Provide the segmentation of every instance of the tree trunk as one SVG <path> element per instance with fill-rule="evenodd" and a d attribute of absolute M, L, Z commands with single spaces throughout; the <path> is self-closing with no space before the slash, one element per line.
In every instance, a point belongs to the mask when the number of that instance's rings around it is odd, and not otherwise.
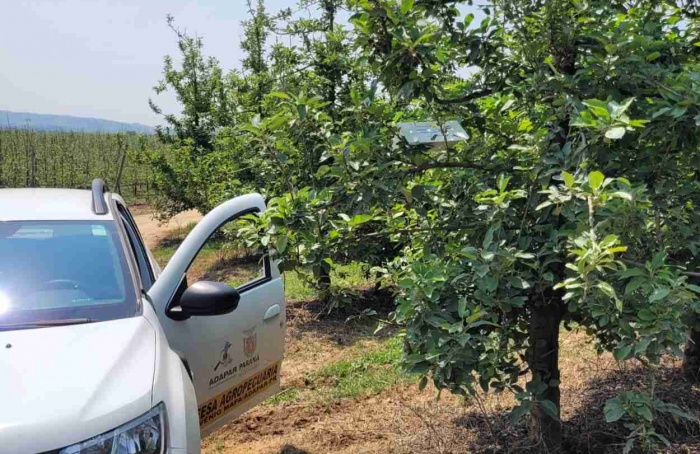
<path fill-rule="evenodd" d="M 700 382 L 700 329 L 700 321 L 696 318 L 694 321 L 693 326 L 688 334 L 688 339 L 685 346 L 683 362 L 683 372 L 687 379 L 694 382 Z M 694 277 L 689 277 L 689 284 L 700 285 L 700 278 Z"/>
<path fill-rule="evenodd" d="M 331 282 L 330 270 L 324 266 L 326 264 L 322 264 L 318 273 L 316 277 L 316 284 L 319 292 L 319 296 L 321 300 L 325 303 L 329 303 Z"/>
<path fill-rule="evenodd" d="M 562 433 L 560 417 L 560 390 L 559 386 L 560 374 L 558 363 L 559 355 L 558 337 L 562 315 L 562 307 L 559 301 L 555 300 L 549 304 L 539 302 L 533 305 L 530 322 L 530 348 L 527 359 L 533 382 L 541 382 L 547 385 L 546 390 L 537 396 L 538 400 L 549 400 L 557 406 L 557 417 L 546 413 L 542 407 L 538 406 L 532 413 L 530 428 L 530 435 L 533 441 L 539 444 L 544 452 L 557 452 L 561 451 Z"/>
<path fill-rule="evenodd" d="M 687 379 L 696 382 L 700 382 L 700 331 L 696 330 L 691 330 L 685 347 L 683 365 L 683 371 Z"/>

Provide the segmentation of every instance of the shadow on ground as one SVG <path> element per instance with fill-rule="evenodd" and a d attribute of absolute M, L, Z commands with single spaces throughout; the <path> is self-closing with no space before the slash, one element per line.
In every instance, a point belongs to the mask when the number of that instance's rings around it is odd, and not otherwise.
<path fill-rule="evenodd" d="M 279 454 L 310 454 L 307 450 L 300 449 L 292 445 L 287 444 L 283 446 L 282 446 L 279 452 Z"/>
<path fill-rule="evenodd" d="M 314 333 L 336 345 L 344 347 L 352 346 L 359 341 L 367 339 L 381 339 L 395 334 L 395 329 L 388 327 L 375 334 L 376 329 L 380 321 L 387 319 L 394 307 L 392 295 L 390 290 L 369 288 L 360 290 L 351 303 L 328 312 L 328 303 L 319 300 L 287 301 L 287 316 L 288 324 L 300 335 L 304 333 Z"/>
<path fill-rule="evenodd" d="M 576 391 L 576 395 L 563 393 L 563 406 L 572 405 L 572 401 L 577 402 L 576 407 L 563 422 L 563 452 L 570 454 L 609 454 L 622 452 L 628 432 L 623 421 L 611 424 L 605 422 L 603 410 L 605 402 L 622 391 L 642 388 L 645 378 L 643 369 L 631 368 L 607 376 L 589 380 L 583 388 Z M 525 423 L 512 424 L 509 419 L 509 411 L 486 413 L 468 410 L 465 414 L 453 420 L 454 424 L 471 434 L 468 451 L 475 454 L 541 453 L 541 446 L 533 446 L 527 435 L 527 427 Z M 675 364 L 659 371 L 655 389 L 656 398 L 675 404 L 696 417 L 700 416 L 700 388 L 685 379 L 679 366 Z M 681 419 L 677 420 L 668 415 L 655 415 L 656 430 L 672 442 L 670 447 L 661 447 L 653 452 L 674 453 L 700 453 L 700 427 L 698 423 Z M 638 447 L 633 453 L 643 453 Z"/>

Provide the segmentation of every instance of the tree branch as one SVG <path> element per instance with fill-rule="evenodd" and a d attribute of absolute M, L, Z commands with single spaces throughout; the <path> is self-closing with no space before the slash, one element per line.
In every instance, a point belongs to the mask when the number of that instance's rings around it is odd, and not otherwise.
<path fill-rule="evenodd" d="M 622 259 L 621 261 L 626 264 L 628 265 L 645 268 L 647 264 L 626 259 Z M 700 272 L 682 271 L 681 270 L 681 274 L 691 277 L 700 277 Z"/>
<path fill-rule="evenodd" d="M 440 168 L 444 169 L 453 168 L 467 168 L 483 170 L 485 169 L 485 167 L 477 164 L 464 162 L 447 162 L 443 163 L 437 162 L 439 163 L 431 163 L 425 164 L 409 169 L 407 169 L 407 173 L 412 174 L 419 173 L 423 172 L 427 170 Z"/>
<path fill-rule="evenodd" d="M 364 233 L 358 234 L 353 238 L 348 238 L 345 240 L 350 240 L 352 239 L 360 241 L 366 238 L 371 238 L 375 237 L 388 236 L 398 234 L 411 234 L 425 232 L 431 232 L 435 231 L 440 232 L 451 232 L 470 231 L 474 230 L 474 226 L 445 226 L 443 227 L 410 228 L 402 229 L 397 229 L 389 231 L 379 231 L 362 234 Z"/>
<path fill-rule="evenodd" d="M 457 98 L 445 99 L 441 99 L 437 97 L 434 98 L 437 103 L 445 105 L 463 103 L 488 96 L 494 92 L 490 89 L 483 89 L 481 90 L 477 90 Z"/>

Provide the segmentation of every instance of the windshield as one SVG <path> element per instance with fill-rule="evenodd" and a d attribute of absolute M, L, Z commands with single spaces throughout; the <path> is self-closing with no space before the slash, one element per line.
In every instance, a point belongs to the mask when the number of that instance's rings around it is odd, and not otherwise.
<path fill-rule="evenodd" d="M 133 316 L 136 311 L 135 291 L 114 222 L 74 221 L 13 221 L 0 223 L 0 326 L 6 326 L 65 320 L 102 321 Z"/>

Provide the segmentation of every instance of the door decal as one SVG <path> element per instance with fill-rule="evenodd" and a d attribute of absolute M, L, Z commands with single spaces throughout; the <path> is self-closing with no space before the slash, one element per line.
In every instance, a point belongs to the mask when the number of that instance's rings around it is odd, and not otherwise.
<path fill-rule="evenodd" d="M 280 362 L 277 362 L 242 382 L 229 389 L 225 390 L 221 393 L 201 405 L 198 409 L 200 426 L 204 427 L 214 422 L 268 388 L 276 384 L 279 378 L 280 367 Z"/>
<path fill-rule="evenodd" d="M 233 344 L 226 340 L 220 353 L 218 361 L 213 367 L 213 373 L 210 377 L 209 382 L 209 390 L 243 373 L 248 373 L 258 367 L 260 359 L 260 355 L 257 351 L 257 335 L 256 331 L 257 325 L 251 328 L 243 331 L 242 343 L 240 343 L 244 355 L 237 357 L 243 360 L 234 364 L 234 357 L 236 357 L 236 350 L 231 350 Z"/>
<path fill-rule="evenodd" d="M 229 355 L 229 350 L 232 345 L 227 341 L 225 343 L 220 355 L 220 358 L 213 371 L 217 371 L 221 366 L 226 366 L 230 364 L 234 359 Z"/>

